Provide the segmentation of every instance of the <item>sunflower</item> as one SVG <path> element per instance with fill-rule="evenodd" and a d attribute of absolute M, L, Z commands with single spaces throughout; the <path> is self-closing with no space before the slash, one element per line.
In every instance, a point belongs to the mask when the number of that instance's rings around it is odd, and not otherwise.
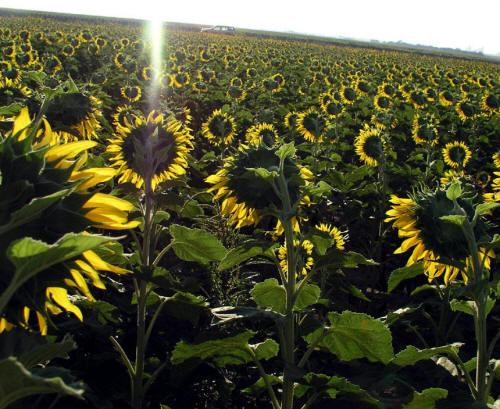
<path fill-rule="evenodd" d="M 265 91 L 270 91 L 273 93 L 279 92 L 281 89 L 281 87 L 278 81 L 273 78 L 267 78 L 262 81 L 262 86 Z"/>
<path fill-rule="evenodd" d="M 333 100 L 329 102 L 324 106 L 323 110 L 326 115 L 330 118 L 338 118 L 345 112 L 345 108 L 342 103 Z"/>
<path fill-rule="evenodd" d="M 78 137 L 85 139 L 92 139 L 97 137 L 96 131 L 100 128 L 100 124 L 97 118 L 100 114 L 99 108 L 101 103 L 97 98 L 81 93 L 78 92 L 74 93 L 67 93 L 58 95 L 52 98 L 49 103 L 45 115 L 47 119 L 54 129 L 61 132 L 61 135 L 65 141 L 72 141 L 78 139 Z"/>
<path fill-rule="evenodd" d="M 330 92 L 324 92 L 320 94 L 318 98 L 319 99 L 319 103 L 322 109 L 324 109 L 324 107 L 328 102 L 332 101 L 333 98 Z"/>
<path fill-rule="evenodd" d="M 245 137 L 247 142 L 252 145 L 264 144 L 269 147 L 274 146 L 278 143 L 278 133 L 272 124 L 264 123 L 253 126 L 248 129 Z"/>
<path fill-rule="evenodd" d="M 297 121 L 297 130 L 307 141 L 312 142 L 323 142 L 323 134 L 325 130 L 326 125 L 326 121 L 324 117 L 313 108 L 306 111 L 299 114 Z"/>
<path fill-rule="evenodd" d="M 369 94 L 371 90 L 370 86 L 368 82 L 363 80 L 360 80 L 356 82 L 356 89 L 360 94 L 365 96 Z"/>
<path fill-rule="evenodd" d="M 444 188 L 454 181 L 458 181 L 464 179 L 466 174 L 462 171 L 464 170 L 460 170 L 450 169 L 452 170 L 447 170 L 444 172 L 444 176 L 440 178 L 440 184 L 442 188 Z"/>
<path fill-rule="evenodd" d="M 125 86 L 120 89 L 120 92 L 123 98 L 124 98 L 130 102 L 134 102 L 138 101 L 141 97 L 142 94 L 141 89 L 139 86 Z"/>
<path fill-rule="evenodd" d="M 120 126 L 126 128 L 130 128 L 134 124 L 135 120 L 140 114 L 140 112 L 135 110 L 129 105 L 125 105 L 117 108 L 116 112 L 113 115 L 112 113 L 113 123 L 116 126 Z"/>
<path fill-rule="evenodd" d="M 392 99 L 386 95 L 384 94 L 377 94 L 374 98 L 374 106 L 377 111 L 385 111 L 390 109 L 392 105 Z"/>
<path fill-rule="evenodd" d="M 443 155 L 444 161 L 447 165 L 453 168 L 464 168 L 470 159 L 472 155 L 470 150 L 464 142 L 455 141 L 451 143 L 446 144 L 442 151 Z"/>
<path fill-rule="evenodd" d="M 327 233 L 334 241 L 334 247 L 339 250 L 344 250 L 345 248 L 345 238 L 342 234 L 342 233 L 337 227 L 333 226 L 329 225 L 331 224 L 319 223 L 321 224 L 315 226 L 316 229 L 323 232 Z"/>
<path fill-rule="evenodd" d="M 468 119 L 471 119 L 475 117 L 477 113 L 475 107 L 466 100 L 462 100 L 457 103 L 457 104 L 455 108 L 461 120 L 464 122 Z"/>
<path fill-rule="evenodd" d="M 2 79 L 0 82 L 0 106 L 7 106 L 13 103 L 18 102 L 25 102 L 32 93 L 30 89 L 20 83 L 15 83 L 14 81 L 7 79 Z"/>
<path fill-rule="evenodd" d="M 421 261 L 423 263 L 424 273 L 428 276 L 429 282 L 444 274 L 444 280 L 446 285 L 460 273 L 467 284 L 469 272 L 447 263 L 447 259 L 456 262 L 461 261 L 470 264 L 470 256 L 466 240 L 459 226 L 443 221 L 440 217 L 453 214 L 454 203 L 446 198 L 446 191 L 438 189 L 434 192 L 419 192 L 412 198 L 402 198 L 392 195 L 390 200 L 392 207 L 387 213 L 386 222 L 393 222 L 393 227 L 398 229 L 398 236 L 405 239 L 399 248 L 395 250 L 395 254 L 403 253 L 413 248 L 412 253 L 407 262 L 408 266 Z M 485 268 L 490 268 L 490 259 L 496 255 L 491 251 L 485 254 L 485 249 L 479 248 L 479 259 L 485 258 Z M 467 213 L 469 217 L 473 217 L 473 206 L 467 201 L 458 198 L 459 204 Z M 474 229 L 479 238 L 487 227 L 485 223 L 479 220 Z"/>
<path fill-rule="evenodd" d="M 379 160 L 382 158 L 385 144 L 384 140 L 382 137 L 382 131 L 378 128 L 371 128 L 365 124 L 365 128 L 361 129 L 359 135 L 355 139 L 354 144 L 356 152 L 362 161 L 368 165 L 374 167 L 378 166 Z"/>
<path fill-rule="evenodd" d="M 53 55 L 45 59 L 44 66 L 44 71 L 50 75 L 48 76 L 54 76 L 58 71 L 62 69 L 62 64 L 58 57 Z"/>
<path fill-rule="evenodd" d="M 238 87 L 242 87 L 243 84 L 241 78 L 237 77 L 233 78 L 232 78 L 230 82 L 230 86 Z"/>
<path fill-rule="evenodd" d="M 481 100 L 481 107 L 484 113 L 488 116 L 499 112 L 500 103 L 499 99 L 488 91 L 486 93 Z"/>
<path fill-rule="evenodd" d="M 421 115 L 416 113 L 413 123 L 412 132 L 412 137 L 416 144 L 428 144 L 434 147 L 438 142 L 438 134 L 436 126 L 437 126 L 438 122 L 432 115 L 428 114 Z"/>
<path fill-rule="evenodd" d="M 0 215 L 0 225 L 8 225 L 13 212 L 40 198 L 64 192 L 50 207 L 35 214 L 25 222 L 3 230 L 0 242 L 7 243 L 23 237 L 28 237 L 48 243 L 53 243 L 67 233 L 79 233 L 92 226 L 103 229 L 120 230 L 135 228 L 140 222 L 128 222 L 128 213 L 133 207 L 131 203 L 108 194 L 89 192 L 91 188 L 114 177 L 115 170 L 107 168 L 84 168 L 87 157 L 86 151 L 98 144 L 92 141 L 83 141 L 61 144 L 46 120 L 44 129 L 33 130 L 28 108 L 23 108 L 15 120 L 13 129 L 0 143 L 3 147 L 0 151 L 0 163 L 3 188 L 10 189 L 25 186 L 28 180 L 31 188 L 3 203 Z M 49 268 L 26 282 L 14 296 L 4 316 L 0 318 L 0 331 L 11 328 L 13 323 L 25 328 L 31 326 L 29 313 L 33 310 L 41 334 L 46 335 L 48 327 L 47 322 L 49 314 L 56 315 L 64 311 L 70 312 L 82 321 L 82 312 L 72 302 L 67 290 L 75 289 L 90 301 L 95 301 L 89 289 L 87 278 L 95 288 L 106 288 L 99 275 L 100 270 L 121 274 L 131 272 L 105 262 L 94 250 L 86 250 L 78 256 Z M 7 279 L 13 266 L 5 258 L 5 251 L 0 251 L 0 257 Z"/>
<path fill-rule="evenodd" d="M 103 85 L 107 82 L 107 78 L 105 73 L 101 72 L 96 72 L 92 74 L 91 81 L 90 79 L 91 84 L 96 85 L 102 86 Z"/>
<path fill-rule="evenodd" d="M 357 94 L 355 89 L 349 86 L 347 86 L 343 85 L 340 92 L 340 95 L 342 99 L 342 102 L 349 105 L 354 103 L 355 102 L 357 98 Z"/>
<path fill-rule="evenodd" d="M 294 111 L 291 111 L 286 114 L 284 119 L 284 123 L 287 128 L 292 131 L 296 129 L 299 113 L 298 113 Z"/>
<path fill-rule="evenodd" d="M 444 90 L 439 95 L 439 99 L 440 103 L 444 106 L 449 106 L 453 105 L 454 101 L 453 95 L 448 91 Z"/>
<path fill-rule="evenodd" d="M 206 178 L 205 181 L 213 186 L 209 188 L 207 192 L 216 192 L 213 200 L 223 199 L 221 210 L 223 215 L 230 216 L 228 221 L 229 225 L 233 225 L 238 228 L 257 224 L 268 210 L 282 207 L 281 200 L 271 185 L 253 171 L 257 168 L 263 168 L 269 171 L 276 171 L 279 166 L 279 159 L 276 155 L 276 147 L 269 148 L 263 145 L 246 147 L 241 146 L 235 156 L 226 158 L 224 165 L 217 173 Z M 292 205 L 301 199 L 301 187 L 305 185 L 310 173 L 306 168 L 300 168 L 290 157 L 284 160 L 284 174 L 287 181 L 290 198 Z"/>
<path fill-rule="evenodd" d="M 206 83 L 199 81 L 197 81 L 192 84 L 192 86 L 194 91 L 199 92 L 206 92 L 208 91 L 208 87 Z"/>
<path fill-rule="evenodd" d="M 173 75 L 174 86 L 177 88 L 180 88 L 190 83 L 190 77 L 188 73 L 184 72 L 179 72 L 174 74 Z"/>
<path fill-rule="evenodd" d="M 246 96 L 246 91 L 241 88 L 242 87 L 232 85 L 230 86 L 229 86 L 227 91 L 226 93 L 226 97 L 237 102 L 239 102 L 243 100 Z"/>
<path fill-rule="evenodd" d="M 299 275 L 298 271 L 296 274 L 297 279 L 300 275 L 306 276 L 307 274 L 312 268 L 314 264 L 314 260 L 312 256 L 312 252 L 314 247 L 312 243 L 308 240 L 304 240 L 301 242 L 298 240 L 293 240 L 293 247 L 296 249 L 300 249 L 301 261 L 302 268 Z M 284 245 L 280 246 L 278 250 L 278 258 L 280 261 L 280 265 L 284 273 L 288 273 L 286 241 Z M 305 257 L 305 261 L 303 260 Z"/>
<path fill-rule="evenodd" d="M 209 142 L 217 146 L 222 144 L 227 145 L 231 144 L 236 133 L 235 128 L 234 119 L 228 114 L 223 112 L 220 110 L 215 110 L 202 126 L 202 135 L 209 140 Z"/>
<path fill-rule="evenodd" d="M 143 186 L 145 177 L 150 173 L 151 181 L 151 189 L 154 190 L 162 182 L 176 178 L 181 175 L 185 174 L 187 166 L 187 155 L 193 147 L 190 136 L 183 124 L 176 120 L 166 121 L 163 116 L 152 111 L 147 118 L 140 116 L 134 116 L 131 126 L 124 127 L 117 127 L 116 139 L 111 139 L 106 151 L 116 156 L 110 158 L 113 167 L 117 167 L 120 175 L 119 183 L 131 182 L 139 189 Z"/>
<path fill-rule="evenodd" d="M 496 167 L 500 169 L 500 151 L 494 154 L 493 154 L 492 158 Z"/>

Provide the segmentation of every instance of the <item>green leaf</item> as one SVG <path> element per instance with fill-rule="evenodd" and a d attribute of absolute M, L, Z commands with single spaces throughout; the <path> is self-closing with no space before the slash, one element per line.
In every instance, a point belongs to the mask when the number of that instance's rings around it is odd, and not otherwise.
<path fill-rule="evenodd" d="M 382 403 L 368 394 L 369 393 L 359 387 L 359 386 L 352 383 L 345 378 L 336 376 L 331 377 L 323 374 L 309 373 L 301 379 L 300 384 L 296 389 L 296 395 L 300 398 L 309 390 L 316 394 L 325 394 L 333 399 L 338 396 L 351 398 L 356 401 L 370 404 L 382 409 L 383 407 Z"/>
<path fill-rule="evenodd" d="M 198 358 L 204 360 L 210 359 L 220 366 L 232 364 L 245 364 L 253 360 L 251 349 L 261 359 L 269 359 L 275 356 L 278 352 L 278 344 L 274 341 L 269 339 L 260 344 L 252 345 L 249 344 L 249 339 L 253 337 L 256 333 L 253 331 L 248 330 L 235 336 L 217 340 L 212 340 L 197 344 L 187 344 L 182 341 L 177 344 L 172 353 L 171 361 L 173 365 L 177 365 L 191 358 Z"/>
<path fill-rule="evenodd" d="M 310 196 L 317 197 L 322 196 L 326 194 L 329 194 L 333 189 L 330 185 L 323 181 L 321 181 L 315 185 L 311 184 L 305 186 L 303 190 L 304 190 L 305 194 L 312 195 Z"/>
<path fill-rule="evenodd" d="M 232 249 L 227 253 L 221 261 L 217 270 L 222 271 L 234 267 L 253 257 L 260 256 L 272 257 L 274 253 L 272 249 L 277 245 L 264 241 L 252 240 L 243 243 Z"/>
<path fill-rule="evenodd" d="M 500 206 L 500 203 L 493 202 L 489 202 L 487 203 L 482 203 L 478 205 L 477 206 L 475 210 L 475 214 L 474 218 L 476 218 L 480 215 L 482 215 L 488 212 L 492 209 Z"/>
<path fill-rule="evenodd" d="M 443 216 L 439 217 L 439 219 L 444 221 L 450 223 L 460 226 L 462 226 L 467 219 L 467 216 L 463 215 L 445 215 L 447 216 Z"/>
<path fill-rule="evenodd" d="M 444 399 L 448 396 L 448 391 L 444 389 L 440 388 L 429 388 L 420 392 L 414 391 L 413 397 L 412 401 L 405 405 L 404 405 L 402 409 L 435 409 L 435 403 L 437 400 Z"/>
<path fill-rule="evenodd" d="M 257 177 L 262 179 L 269 183 L 271 183 L 278 177 L 278 173 L 275 171 L 270 171 L 264 168 L 245 168 L 249 171 L 253 172 L 253 174 Z"/>
<path fill-rule="evenodd" d="M 391 292 L 404 280 L 416 277 L 424 274 L 422 263 L 417 263 L 409 266 L 403 267 L 395 270 L 391 272 L 388 281 L 388 292 Z"/>
<path fill-rule="evenodd" d="M 65 189 L 44 197 L 35 198 L 20 209 L 12 213 L 9 222 L 5 225 L 0 227 L 0 235 L 8 231 L 21 225 L 26 224 L 39 217 L 40 214 L 49 207 L 60 200 L 64 196 L 68 193 L 69 189 Z"/>
<path fill-rule="evenodd" d="M 447 189 L 446 194 L 447 198 L 452 201 L 458 199 L 461 195 L 462 191 L 461 190 L 461 186 L 459 182 L 455 182 Z"/>
<path fill-rule="evenodd" d="M 197 325 L 200 315 L 207 310 L 208 304 L 203 296 L 196 296 L 187 292 L 177 292 L 173 296 L 165 298 L 165 304 L 164 308 L 166 313 L 178 319 L 188 321 L 193 325 Z"/>
<path fill-rule="evenodd" d="M 276 154 L 282 161 L 286 158 L 290 158 L 294 156 L 296 152 L 296 149 L 293 142 L 287 144 L 285 144 L 280 147 L 276 152 Z"/>
<path fill-rule="evenodd" d="M 279 349 L 279 344 L 275 341 L 271 339 L 266 339 L 264 342 L 253 345 L 248 345 L 253 349 L 257 359 L 262 360 L 268 360 L 278 355 Z"/>
<path fill-rule="evenodd" d="M 12 103 L 11 105 L 5 106 L 0 107 L 0 116 L 8 117 L 12 117 L 17 116 L 24 105 L 20 103 Z"/>
<path fill-rule="evenodd" d="M 458 349 L 464 344 L 458 343 L 455 343 L 447 345 L 433 348 L 424 349 L 420 350 L 412 345 L 407 346 L 406 348 L 395 355 L 391 362 L 396 365 L 403 367 L 404 366 L 413 365 L 419 361 L 429 359 L 437 355 L 441 354 L 452 355 L 458 352 Z"/>
<path fill-rule="evenodd" d="M 305 284 L 302 288 L 295 301 L 294 308 L 295 310 L 300 311 L 309 306 L 315 304 L 319 300 L 320 294 L 320 289 L 317 285 L 311 284 Z"/>
<path fill-rule="evenodd" d="M 472 301 L 458 300 L 454 299 L 450 301 L 450 306 L 453 311 L 460 311 L 470 315 L 474 317 L 475 311 L 474 302 Z M 488 297 L 486 303 L 486 315 L 488 315 L 494 306 L 496 301 L 496 300 Z"/>
<path fill-rule="evenodd" d="M 38 364 L 44 364 L 56 358 L 60 358 L 67 359 L 69 352 L 77 348 L 76 343 L 72 339 L 68 339 L 59 343 L 50 343 L 39 345 L 24 354 L 19 358 L 19 362 L 28 370 Z"/>
<path fill-rule="evenodd" d="M 404 307 L 388 313 L 386 316 L 381 318 L 387 326 L 391 326 L 396 322 L 402 317 L 407 314 L 410 314 L 418 310 L 418 306 L 417 308 L 411 307 Z"/>
<path fill-rule="evenodd" d="M 267 309 L 263 309 L 251 307 L 237 307 L 225 306 L 211 309 L 212 314 L 218 319 L 217 324 L 224 324 L 233 320 L 247 318 L 254 319 L 267 318 L 275 320 L 279 320 L 283 319 L 283 315 Z"/>
<path fill-rule="evenodd" d="M 209 233 L 200 229 L 192 229 L 175 224 L 170 227 L 170 232 L 174 239 L 172 242 L 172 246 L 177 256 L 184 261 L 195 261 L 203 264 L 207 264 L 211 261 L 219 261 L 223 259 L 226 253 L 226 250 L 220 241 L 216 237 Z"/>
<path fill-rule="evenodd" d="M 347 252 L 334 248 L 330 248 L 325 255 L 320 257 L 315 263 L 315 268 L 319 269 L 324 268 L 336 269 L 339 268 L 355 268 L 360 264 L 373 266 L 379 264 L 374 261 L 366 258 L 362 255 L 358 253 L 351 251 Z"/>
<path fill-rule="evenodd" d="M 324 347 L 344 361 L 347 361 L 360 358 L 366 358 L 373 362 L 379 362 L 388 363 L 394 356 L 392 344 L 392 337 L 388 328 L 380 321 L 366 314 L 345 311 L 341 314 L 332 311 L 328 315 L 330 322 L 330 327 L 326 329 L 326 335 L 318 345 Z M 304 338 L 310 346 L 323 334 L 323 329 L 319 328 L 305 337 Z"/>
<path fill-rule="evenodd" d="M 251 395 L 256 396 L 258 396 L 265 392 L 267 392 L 267 387 L 265 382 L 263 378 L 261 377 L 252 385 L 246 388 L 241 391 L 242 393 Z M 270 384 L 273 385 L 281 384 L 282 383 L 282 379 L 281 379 L 277 376 L 268 374 L 267 377 Z"/>
<path fill-rule="evenodd" d="M 274 311 L 280 313 L 284 313 L 286 309 L 286 292 L 284 287 L 280 285 L 275 278 L 270 278 L 262 282 L 256 284 L 250 293 L 259 308 L 270 308 Z"/>
<path fill-rule="evenodd" d="M 97 319 L 100 324 L 104 325 L 110 322 L 117 324 L 119 321 L 115 314 L 118 310 L 118 308 L 111 304 L 107 302 L 100 300 L 94 301 L 82 300 L 77 303 L 79 307 L 83 307 L 90 310 L 94 311 L 97 315 Z M 86 320 L 88 319 L 86 316 Z"/>
<path fill-rule="evenodd" d="M 315 229 L 307 235 L 306 239 L 310 241 L 314 245 L 314 249 L 319 255 L 324 256 L 327 250 L 331 247 L 334 242 L 334 240 L 327 232 L 323 232 Z"/>
<path fill-rule="evenodd" d="M 416 287 L 410 294 L 410 296 L 413 296 L 420 293 L 421 292 L 429 290 L 431 290 L 435 292 L 437 292 L 437 289 L 435 285 L 427 284 L 423 284 L 423 285 Z"/>
<path fill-rule="evenodd" d="M 53 376 L 48 375 L 53 371 L 39 371 L 36 375 L 32 373 L 27 369 L 14 357 L 10 357 L 0 361 L 0 409 L 4 409 L 18 400 L 26 397 L 35 395 L 56 393 L 62 395 L 68 395 L 77 398 L 81 398 L 84 391 L 80 385 L 70 384 L 66 384 L 61 377 Z M 44 372 L 48 374 L 44 377 Z"/>

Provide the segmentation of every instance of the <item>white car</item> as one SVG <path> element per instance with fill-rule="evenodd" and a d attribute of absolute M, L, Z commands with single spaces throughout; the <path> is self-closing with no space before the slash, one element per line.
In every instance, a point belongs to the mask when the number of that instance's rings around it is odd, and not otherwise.
<path fill-rule="evenodd" d="M 225 34 L 234 35 L 235 33 L 235 28 L 230 26 L 213 26 L 211 27 L 203 28 L 202 27 L 201 32 L 212 33 L 221 34 Z"/>

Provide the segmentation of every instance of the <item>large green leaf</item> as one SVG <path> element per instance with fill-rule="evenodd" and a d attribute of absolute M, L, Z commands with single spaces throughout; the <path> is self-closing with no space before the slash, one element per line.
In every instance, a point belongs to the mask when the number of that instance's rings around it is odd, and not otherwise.
<path fill-rule="evenodd" d="M 19 362 L 24 365 L 25 368 L 29 369 L 38 364 L 44 364 L 56 358 L 60 358 L 67 359 L 69 352 L 76 349 L 77 345 L 71 338 L 58 343 L 50 343 L 39 345 L 28 351 L 19 358 Z"/>
<path fill-rule="evenodd" d="M 366 265 L 372 265 L 370 266 L 379 265 L 374 261 L 366 258 L 362 255 L 358 253 L 351 251 L 347 252 L 339 250 L 335 248 L 329 248 L 325 255 L 320 257 L 315 263 L 315 268 L 319 269 L 322 268 L 329 268 L 333 269 L 340 268 L 356 268 L 359 264 Z"/>
<path fill-rule="evenodd" d="M 333 399 L 338 396 L 348 397 L 355 400 L 371 404 L 379 408 L 383 408 L 381 402 L 371 396 L 357 385 L 350 382 L 345 378 L 336 376 L 331 377 L 323 374 L 309 373 L 303 377 L 299 384 L 295 389 L 295 395 L 300 398 L 309 391 L 311 391 L 316 394 L 325 394 Z"/>
<path fill-rule="evenodd" d="M 7 250 L 7 256 L 14 266 L 16 270 L 7 289 L 3 293 L 0 298 L 0 313 L 18 288 L 35 275 L 51 266 L 62 262 L 77 256 L 86 251 L 97 247 L 102 244 L 114 239 L 109 237 L 83 234 L 68 233 L 55 243 L 50 245 L 44 242 L 27 237 L 14 241 Z"/>
<path fill-rule="evenodd" d="M 0 227 L 0 235 L 12 229 L 21 225 L 26 224 L 39 217 L 42 212 L 55 203 L 68 193 L 69 189 L 65 189 L 44 197 L 35 198 L 20 209 L 12 213 L 9 222 L 5 225 Z"/>
<path fill-rule="evenodd" d="M 46 371 L 42 370 L 35 374 L 26 369 L 14 356 L 0 361 L 0 409 L 6 408 L 13 403 L 20 399 L 30 396 L 35 395 L 55 393 L 62 395 L 69 395 L 77 398 L 81 398 L 84 391 L 78 383 L 78 385 L 72 384 L 68 385 L 60 376 L 51 376 L 55 373 L 54 368 L 46 368 Z"/>
<path fill-rule="evenodd" d="M 262 282 L 256 284 L 250 293 L 259 308 L 270 308 L 274 311 L 280 313 L 285 313 L 286 309 L 286 292 L 284 287 L 279 284 L 277 280 L 273 278 L 269 278 Z"/>
<path fill-rule="evenodd" d="M 392 344 L 392 337 L 390 331 L 381 321 L 369 316 L 365 314 L 345 311 L 341 314 L 332 311 L 328 315 L 330 325 L 326 330 L 326 334 L 323 339 L 319 342 L 319 346 L 323 346 L 342 360 L 347 361 L 360 358 L 366 358 L 373 362 L 378 362 L 388 363 L 394 356 Z M 319 328 L 305 337 L 304 338 L 309 345 L 314 344 L 323 333 L 323 328 Z"/>
<path fill-rule="evenodd" d="M 444 389 L 440 388 L 431 388 L 424 390 L 420 393 L 416 391 L 414 391 L 413 397 L 412 401 L 405 405 L 404 405 L 402 409 L 435 409 L 435 403 L 437 400 L 444 399 L 448 396 L 448 391 Z"/>
<path fill-rule="evenodd" d="M 388 292 L 391 292 L 404 280 L 416 277 L 424 274 L 422 263 L 417 263 L 409 266 L 402 267 L 395 270 L 391 272 L 389 277 L 388 284 Z"/>
<path fill-rule="evenodd" d="M 474 317 L 475 311 L 474 301 L 458 300 L 454 299 L 450 301 L 450 306 L 453 311 L 460 311 L 470 315 Z M 486 314 L 487 316 L 495 305 L 496 300 L 488 297 L 486 303 Z"/>
<path fill-rule="evenodd" d="M 218 267 L 219 272 L 220 271 L 228 269 L 240 264 L 253 257 L 262 256 L 272 257 L 273 253 L 273 249 L 276 245 L 265 241 L 251 240 L 239 245 L 228 252 L 221 261 Z"/>
<path fill-rule="evenodd" d="M 463 344 L 459 343 L 456 343 L 447 345 L 433 348 L 423 349 L 421 350 L 411 345 L 408 346 L 403 350 L 396 354 L 391 363 L 395 364 L 399 366 L 404 366 L 413 365 L 419 361 L 432 358 L 434 356 L 441 354 L 454 354 L 458 352 L 458 350 Z"/>
<path fill-rule="evenodd" d="M 203 296 L 196 296 L 187 292 L 182 292 L 178 291 L 172 297 L 166 297 L 164 309 L 170 315 L 182 320 L 186 320 L 190 322 L 194 325 L 197 325 L 200 315 L 207 310 L 208 304 Z"/>
<path fill-rule="evenodd" d="M 185 261 L 193 261 L 206 264 L 212 261 L 219 261 L 223 259 L 226 253 L 226 250 L 220 241 L 216 237 L 209 233 L 200 229 L 193 229 L 175 224 L 170 227 L 170 232 L 173 237 L 172 247 L 179 258 Z"/>
<path fill-rule="evenodd" d="M 172 353 L 171 361 L 173 365 L 177 365 L 191 358 L 199 358 L 203 360 L 211 359 L 218 365 L 223 366 L 230 364 L 245 364 L 253 360 L 251 349 L 258 359 L 269 359 L 277 355 L 279 349 L 278 345 L 274 340 L 268 339 L 261 343 L 253 345 L 249 344 L 249 339 L 253 337 L 256 333 L 253 331 L 248 330 L 235 336 L 217 340 L 212 340 L 197 344 L 188 344 L 181 341 L 177 344 Z"/>
<path fill-rule="evenodd" d="M 309 306 L 315 304 L 319 300 L 320 294 L 320 289 L 317 285 L 311 284 L 305 284 L 302 288 L 295 301 L 294 308 L 299 311 Z"/>

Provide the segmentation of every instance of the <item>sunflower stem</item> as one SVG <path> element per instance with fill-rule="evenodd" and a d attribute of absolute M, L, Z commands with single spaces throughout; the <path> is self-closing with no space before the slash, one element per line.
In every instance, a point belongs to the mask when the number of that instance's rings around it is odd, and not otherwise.
<path fill-rule="evenodd" d="M 278 180 L 284 215 L 280 217 L 280 221 L 284 228 L 287 253 L 287 270 L 285 286 L 286 294 L 286 320 L 283 330 L 283 347 L 282 356 L 285 363 L 283 374 L 283 392 L 281 409 L 292 409 L 294 397 L 294 381 L 289 369 L 295 366 L 295 358 L 294 354 L 295 346 L 295 324 L 293 308 L 295 303 L 296 281 L 296 276 L 295 271 L 297 262 L 296 257 L 296 253 L 293 243 L 293 229 L 291 216 L 292 207 L 288 190 L 287 182 L 285 177 L 283 168 L 284 160 L 281 158 L 280 163 Z"/>

